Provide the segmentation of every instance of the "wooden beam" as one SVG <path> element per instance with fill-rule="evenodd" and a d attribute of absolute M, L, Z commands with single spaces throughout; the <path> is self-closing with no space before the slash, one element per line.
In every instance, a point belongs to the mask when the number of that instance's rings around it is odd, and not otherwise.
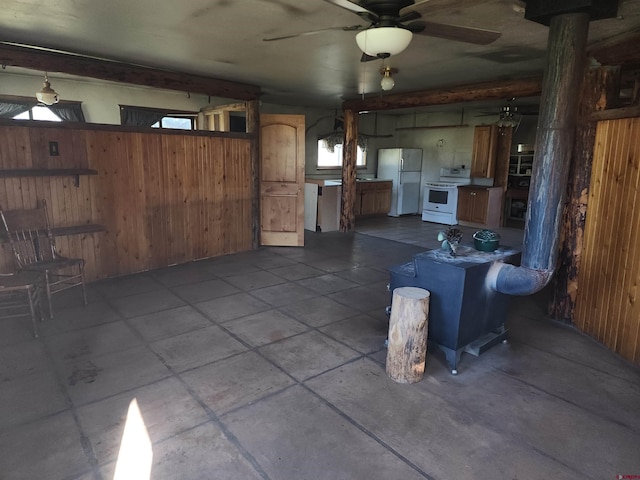
<path fill-rule="evenodd" d="M 191 74 L 163 70 L 74 54 L 0 43 L 0 63 L 4 66 L 14 66 L 49 72 L 57 72 L 98 79 L 144 86 L 240 100 L 253 100 L 259 98 L 261 89 L 257 86 Z"/>
<path fill-rule="evenodd" d="M 592 57 L 602 65 L 612 65 L 610 66 L 632 64 L 640 62 L 640 29 L 627 32 L 596 43 L 590 46 L 587 51 L 588 56 Z"/>
<path fill-rule="evenodd" d="M 542 76 L 535 76 L 526 78 L 494 81 L 421 91 L 400 93 L 366 98 L 346 100 L 343 104 L 343 110 L 353 110 L 357 112 L 379 110 L 422 107 L 426 106 L 468 102 L 471 101 L 536 96 L 540 95 L 542 87 Z"/>
<path fill-rule="evenodd" d="M 631 107 L 616 108 L 600 111 L 596 111 L 592 113 L 590 118 L 595 121 L 614 120 L 624 118 L 632 118 L 640 116 L 640 106 L 629 106 Z"/>

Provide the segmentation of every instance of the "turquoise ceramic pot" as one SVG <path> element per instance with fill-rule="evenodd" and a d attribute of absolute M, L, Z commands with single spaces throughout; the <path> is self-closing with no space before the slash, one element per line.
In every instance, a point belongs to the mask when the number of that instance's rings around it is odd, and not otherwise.
<path fill-rule="evenodd" d="M 499 246 L 500 238 L 499 234 L 491 230 L 479 230 L 473 234 L 474 244 L 475 248 L 480 251 L 487 252 L 492 252 L 496 250 Z"/>

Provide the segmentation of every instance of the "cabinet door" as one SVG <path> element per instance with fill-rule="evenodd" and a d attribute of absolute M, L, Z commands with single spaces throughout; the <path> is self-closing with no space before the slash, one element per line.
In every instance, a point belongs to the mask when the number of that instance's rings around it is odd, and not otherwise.
<path fill-rule="evenodd" d="M 467 221 L 472 221 L 473 201 L 472 190 L 464 188 L 458 188 L 458 203 L 457 216 L 458 220 Z"/>
<path fill-rule="evenodd" d="M 473 207 L 471 215 L 471 221 L 484 224 L 486 221 L 488 209 L 489 194 L 488 190 L 474 190 L 472 193 L 472 205 Z"/>
<path fill-rule="evenodd" d="M 497 127 L 494 125 L 475 126 L 472 156 L 472 161 L 471 176 L 476 177 L 489 178 L 493 177 L 495 164 L 495 160 L 497 149 Z"/>
<path fill-rule="evenodd" d="M 362 185 L 358 183 L 356 183 L 356 193 L 354 205 L 354 216 L 358 216 L 362 214 Z"/>
<path fill-rule="evenodd" d="M 392 194 L 391 184 L 380 183 L 378 186 L 376 198 L 376 209 L 378 213 L 385 214 L 389 212 L 391 207 L 391 192 Z"/>
<path fill-rule="evenodd" d="M 376 213 L 376 187 L 375 183 L 366 183 L 361 185 L 361 215 L 368 215 Z"/>

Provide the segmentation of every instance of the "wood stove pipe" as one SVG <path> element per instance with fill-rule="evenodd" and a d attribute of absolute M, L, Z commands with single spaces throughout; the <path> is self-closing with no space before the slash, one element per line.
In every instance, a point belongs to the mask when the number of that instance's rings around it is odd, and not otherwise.
<path fill-rule="evenodd" d="M 588 31 L 589 13 L 580 12 L 557 15 L 551 18 L 548 41 L 547 59 L 540 104 L 540 111 L 526 220 L 521 267 L 497 262 L 489 271 L 488 281 L 491 288 L 498 292 L 511 295 L 529 295 L 542 289 L 552 278 L 557 262 L 560 226 L 573 143 L 579 87 L 583 76 L 583 62 Z"/>

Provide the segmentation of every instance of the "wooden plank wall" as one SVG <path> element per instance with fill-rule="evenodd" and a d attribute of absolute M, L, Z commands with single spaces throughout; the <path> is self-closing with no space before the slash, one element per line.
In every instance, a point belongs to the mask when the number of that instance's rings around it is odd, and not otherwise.
<path fill-rule="evenodd" d="M 116 276 L 252 249 L 250 138 L 130 132 L 109 130 L 0 126 L 0 169 L 19 168 L 90 168 L 98 171 L 98 176 L 81 176 L 79 188 L 74 186 L 72 177 L 29 177 L 0 179 L 0 206 L 5 209 L 33 208 L 41 198 L 48 202 L 50 219 L 55 227 L 96 223 L 106 226 L 106 232 L 60 237 L 56 240 L 61 254 L 85 257 L 87 280 Z M 8 245 L 3 244 L 0 253 L 0 271 L 11 271 L 13 264 Z M 48 142 L 54 139 L 59 142 L 60 156 L 50 158 Z"/>
<path fill-rule="evenodd" d="M 640 280 L 640 157 L 640 118 L 603 121 L 598 123 L 585 232 L 583 259 L 579 274 L 575 321 L 577 327 L 626 359 L 640 365 L 640 301 L 638 287 Z"/>

